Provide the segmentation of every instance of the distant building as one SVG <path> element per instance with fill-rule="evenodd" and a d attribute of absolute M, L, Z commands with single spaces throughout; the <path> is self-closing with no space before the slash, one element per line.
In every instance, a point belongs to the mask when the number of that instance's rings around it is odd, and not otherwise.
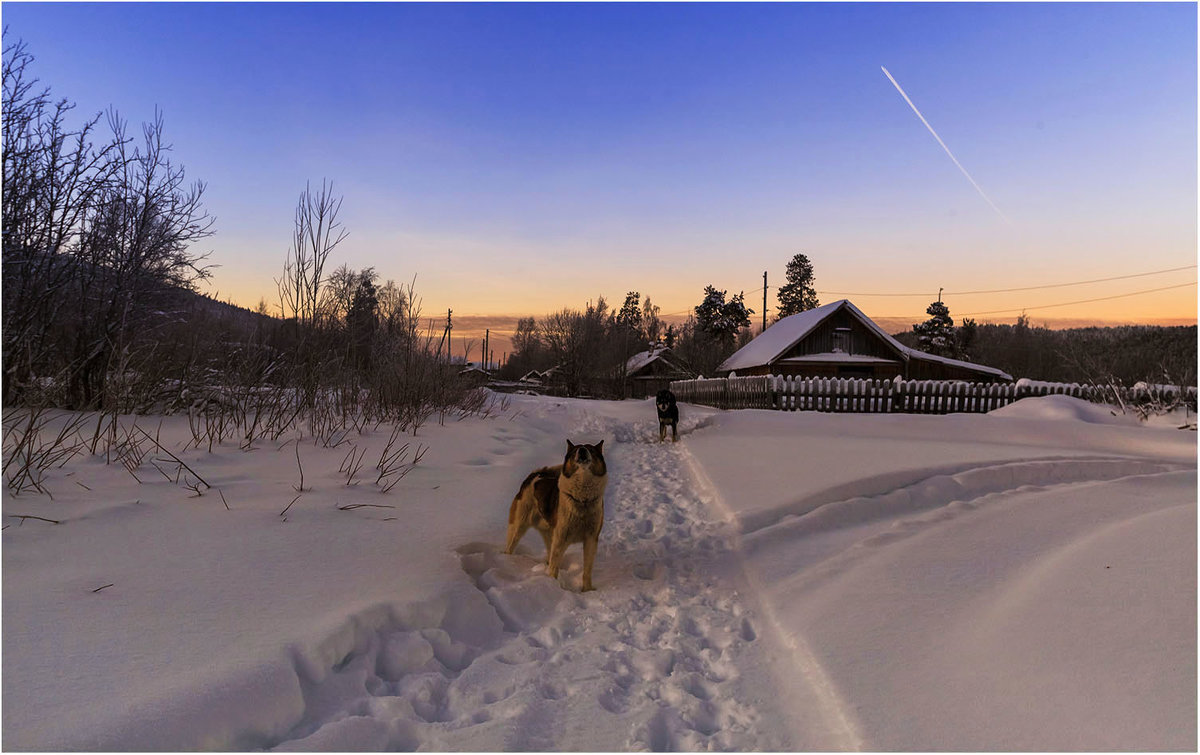
<path fill-rule="evenodd" d="M 661 345 L 656 345 L 647 350 L 634 355 L 628 359 L 625 365 L 626 395 L 635 398 L 644 398 L 655 395 L 658 390 L 669 387 L 671 381 L 695 378 L 695 373 L 681 366 L 675 361 L 670 349 Z"/>
<path fill-rule="evenodd" d="M 544 378 L 543 373 L 535 369 L 536 370 L 531 370 L 524 375 L 520 377 L 518 382 L 537 386 L 541 386 L 544 382 Z"/>
<path fill-rule="evenodd" d="M 998 369 L 959 360 L 936 356 L 909 348 L 890 336 L 848 300 L 844 299 L 780 319 L 748 344 L 724 361 L 718 368 L 718 375 L 788 375 L 810 377 L 873 378 L 891 379 L 898 376 L 908 380 L 935 379 L 980 382 L 1012 382 L 1012 376 Z"/>
<path fill-rule="evenodd" d="M 490 379 L 489 373 L 476 364 L 468 363 L 467 366 L 458 373 L 460 378 L 476 386 L 486 385 Z"/>

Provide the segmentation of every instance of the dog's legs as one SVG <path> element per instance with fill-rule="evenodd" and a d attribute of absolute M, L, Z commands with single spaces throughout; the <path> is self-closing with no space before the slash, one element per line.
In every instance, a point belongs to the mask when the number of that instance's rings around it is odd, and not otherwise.
<path fill-rule="evenodd" d="M 541 535 L 545 545 L 546 560 L 545 562 L 547 566 L 549 564 L 552 542 L 551 532 L 546 530 L 539 529 L 539 534 Z"/>
<path fill-rule="evenodd" d="M 677 423 L 672 423 L 671 427 L 672 431 L 672 441 L 677 443 L 678 439 Z"/>
<path fill-rule="evenodd" d="M 510 555 L 514 552 L 515 548 L 528 529 L 528 525 L 523 522 L 510 522 L 508 528 L 506 545 L 504 553 Z"/>
<path fill-rule="evenodd" d="M 559 570 L 567 545 L 565 538 L 557 536 L 557 532 L 553 539 L 549 552 L 547 567 L 547 574 L 552 578 L 557 579 Z"/>
<path fill-rule="evenodd" d="M 666 425 L 660 421 L 660 442 L 665 441 L 666 429 Z"/>
<path fill-rule="evenodd" d="M 587 592 L 595 589 L 592 583 L 592 576 L 593 566 L 598 547 L 598 534 L 597 537 L 586 537 L 583 542 L 584 561 L 581 592 Z"/>

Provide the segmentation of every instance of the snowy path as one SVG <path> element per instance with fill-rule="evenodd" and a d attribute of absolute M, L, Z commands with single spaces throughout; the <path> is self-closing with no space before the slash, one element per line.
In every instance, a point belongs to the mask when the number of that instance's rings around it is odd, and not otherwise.
<path fill-rule="evenodd" d="M 308 750 L 352 743 L 364 749 L 499 750 L 788 750 L 798 744 L 785 738 L 796 697 L 784 704 L 776 684 L 780 646 L 764 637 L 757 609 L 748 595 L 733 525 L 713 510 L 711 492 L 695 480 L 686 444 L 657 444 L 654 429 L 584 413 L 577 418 L 575 435 L 616 438 L 605 448 L 610 470 L 605 523 L 596 570 L 597 592 L 579 594 L 581 551 L 570 549 L 562 588 L 542 574 L 540 541 L 530 532 L 514 557 L 500 554 L 501 539 L 459 547 L 462 568 L 476 590 L 447 605 L 416 607 L 393 615 L 382 629 L 360 640 L 335 668 L 302 674 L 306 715 L 282 742 L 262 743 L 280 750 Z M 838 743 L 811 737 L 804 744 L 826 749 Z"/>

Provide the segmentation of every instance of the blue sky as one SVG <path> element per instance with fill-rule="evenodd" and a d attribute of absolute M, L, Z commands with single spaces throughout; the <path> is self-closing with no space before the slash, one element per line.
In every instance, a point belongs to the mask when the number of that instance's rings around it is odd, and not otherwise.
<path fill-rule="evenodd" d="M 270 300 L 287 251 L 295 202 L 306 181 L 334 180 L 350 235 L 333 260 L 416 284 L 428 313 L 537 315 L 638 289 L 671 314 L 696 305 L 706 284 L 746 293 L 760 310 L 762 271 L 769 271 L 772 293 L 793 253 L 808 254 L 822 292 L 915 293 L 912 297 L 850 297 L 871 317 L 919 320 L 940 286 L 951 292 L 1058 284 L 1195 265 L 1197 237 L 1197 22 L 1195 4 L 459 4 L 5 3 L 2 16 L 9 36 L 26 40 L 41 81 L 88 113 L 114 106 L 134 124 L 161 108 L 177 159 L 207 185 L 206 206 L 216 217 L 211 260 L 219 265 L 211 290 L 246 304 Z M 1066 318 L 1139 322 L 1196 320 L 1195 286 L 1068 307 L 1050 305 L 1195 282 L 1195 269 L 1131 280 L 1002 295 L 947 296 L 952 313 L 997 312 L 978 320 L 1007 321 L 1025 307 L 1036 322 Z M 885 65 L 1011 225 L 981 198 L 881 72 Z"/>

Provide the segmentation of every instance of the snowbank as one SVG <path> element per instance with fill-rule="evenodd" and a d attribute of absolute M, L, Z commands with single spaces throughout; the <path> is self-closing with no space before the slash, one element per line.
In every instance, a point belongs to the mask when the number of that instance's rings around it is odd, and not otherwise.
<path fill-rule="evenodd" d="M 705 431 L 689 438 L 689 448 L 743 532 L 742 547 L 751 574 L 798 667 L 822 690 L 827 726 L 842 730 L 848 747 L 884 750 L 1194 750 L 1196 743 L 1196 512 L 1195 433 L 1147 428 L 1077 399 L 1055 396 L 1024 400 L 986 416 L 908 417 L 731 412 L 717 415 Z"/>
<path fill-rule="evenodd" d="M 215 487 L 200 497 L 151 470 L 140 481 L 100 458 L 74 460 L 46 481 L 54 497 L 8 494 L 3 500 L 3 746 L 9 749 L 549 750 L 1196 749 L 1196 434 L 1127 423 L 1053 396 L 983 416 L 834 415 L 683 408 L 680 443 L 659 445 L 652 401 L 596 402 L 520 396 L 495 416 L 427 426 L 409 441 L 430 446 L 421 464 L 386 495 L 365 472 L 347 484 L 346 447 L 295 446 L 177 452 Z M 561 587 L 544 576 L 540 540 L 530 533 L 514 556 L 499 554 L 511 495 L 530 468 L 560 460 L 566 439 L 604 441 L 611 474 L 594 593 L 578 594 L 580 552 L 569 549 Z M 372 466 L 388 440 L 383 428 L 353 438 Z M 187 435 L 186 420 L 166 419 L 161 436 L 180 445 Z"/>

